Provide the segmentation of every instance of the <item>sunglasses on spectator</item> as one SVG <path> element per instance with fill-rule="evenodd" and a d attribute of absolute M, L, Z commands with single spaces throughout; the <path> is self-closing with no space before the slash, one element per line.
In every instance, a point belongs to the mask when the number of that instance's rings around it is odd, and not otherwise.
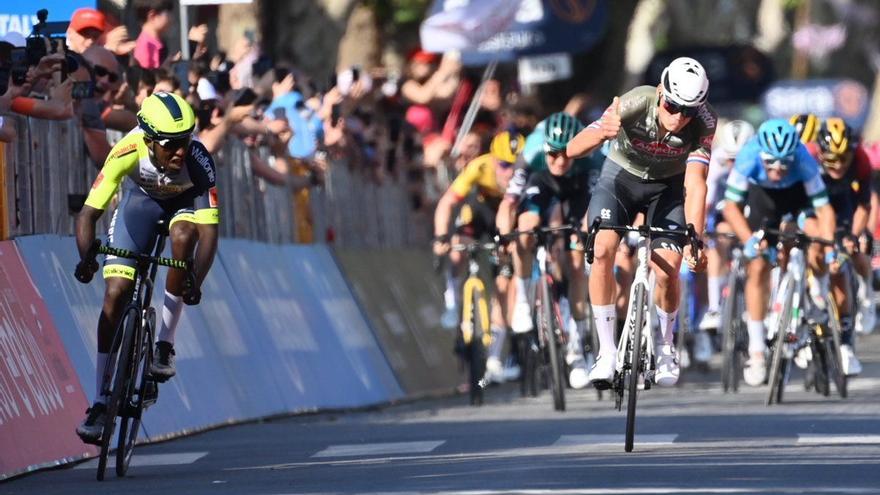
<path fill-rule="evenodd" d="M 764 167 L 769 170 L 779 170 L 784 171 L 788 169 L 793 162 L 793 156 L 785 159 L 779 159 L 769 154 L 761 153 L 761 159 Z"/>
<path fill-rule="evenodd" d="M 116 73 L 100 65 L 94 65 L 93 67 L 96 77 L 107 77 L 111 83 L 116 83 L 119 79 L 119 75 Z"/>
<path fill-rule="evenodd" d="M 673 115 L 681 113 L 683 117 L 691 117 L 695 116 L 698 112 L 700 108 L 699 106 L 694 107 L 681 105 L 672 101 L 668 98 L 664 96 L 663 101 L 663 106 L 666 111 Z"/>

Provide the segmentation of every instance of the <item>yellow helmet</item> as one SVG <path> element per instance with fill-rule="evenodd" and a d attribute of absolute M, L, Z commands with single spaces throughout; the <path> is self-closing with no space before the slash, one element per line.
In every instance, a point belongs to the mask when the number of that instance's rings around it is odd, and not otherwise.
<path fill-rule="evenodd" d="M 791 117 L 789 121 L 796 129 L 802 143 L 806 144 L 815 140 L 816 138 L 819 127 L 819 119 L 813 114 L 798 114 Z"/>
<path fill-rule="evenodd" d="M 509 163 L 514 163 L 517 157 L 523 150 L 525 143 L 525 138 L 520 134 L 513 134 L 507 131 L 505 131 L 496 135 L 493 139 L 490 146 L 490 154 L 497 159 Z"/>
<path fill-rule="evenodd" d="M 850 128 L 843 119 L 837 117 L 833 117 L 825 120 L 819 130 L 817 139 L 822 152 L 839 156 L 845 154 L 851 149 L 852 133 Z"/>
<path fill-rule="evenodd" d="M 192 108 L 183 98 L 176 94 L 163 92 L 156 92 L 144 100 L 137 114 L 137 119 L 140 127 L 148 138 L 156 140 L 171 139 L 179 139 L 189 135 L 194 131 L 196 120 Z"/>

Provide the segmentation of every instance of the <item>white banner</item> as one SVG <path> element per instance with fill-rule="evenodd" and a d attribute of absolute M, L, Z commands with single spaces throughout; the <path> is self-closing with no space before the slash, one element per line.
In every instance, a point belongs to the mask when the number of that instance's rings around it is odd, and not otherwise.
<path fill-rule="evenodd" d="M 180 5 L 184 6 L 207 5 L 232 4 L 250 4 L 254 0 L 180 0 Z"/>
<path fill-rule="evenodd" d="M 442 3 L 442 10 L 428 17 L 421 25 L 420 34 L 422 49 L 429 52 L 443 52 L 475 49 L 480 43 L 505 30 L 513 23 L 519 10 L 520 0 L 436 0 Z"/>
<path fill-rule="evenodd" d="M 538 84 L 567 79 L 571 77 L 572 72 L 570 55 L 565 53 L 525 57 L 520 58 L 518 64 L 518 76 L 520 84 Z"/>

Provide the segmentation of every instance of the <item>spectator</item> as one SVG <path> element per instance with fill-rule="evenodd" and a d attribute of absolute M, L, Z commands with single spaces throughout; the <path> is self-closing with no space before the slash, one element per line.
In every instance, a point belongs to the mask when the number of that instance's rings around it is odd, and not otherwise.
<path fill-rule="evenodd" d="M 167 31 L 171 24 L 171 15 L 174 4 L 173 0 L 134 0 L 133 4 L 138 19 L 141 23 L 141 31 L 136 41 L 134 52 L 134 57 L 139 66 L 145 69 L 158 69 L 167 56 L 167 50 L 161 39 L 162 35 Z"/>
<path fill-rule="evenodd" d="M 111 149 L 106 133 L 106 126 L 103 120 L 103 113 L 106 106 L 96 92 L 92 96 L 73 100 L 71 94 L 73 83 L 90 83 L 97 89 L 98 84 L 94 71 L 83 55 L 72 53 L 68 55 L 76 60 L 78 67 L 76 71 L 70 73 L 68 80 L 59 87 L 66 88 L 60 97 L 71 103 L 83 133 L 83 139 L 89 156 L 98 169 L 102 167 Z"/>
<path fill-rule="evenodd" d="M 462 170 L 467 164 L 482 153 L 483 148 L 483 140 L 480 134 L 474 131 L 469 131 L 461 140 L 459 154 L 454 163 L 454 168 L 456 174 Z"/>
<path fill-rule="evenodd" d="M 173 73 L 163 68 L 159 68 L 152 72 L 155 80 L 153 88 L 153 92 L 162 92 L 175 93 L 181 96 L 185 96 L 182 92 L 180 83 Z"/>
<path fill-rule="evenodd" d="M 95 98 L 101 110 L 101 117 L 106 126 L 112 129 L 127 132 L 137 126 L 136 113 L 138 108 L 133 95 L 127 83 L 123 83 L 119 65 L 115 55 L 101 45 L 93 45 L 84 52 L 83 56 L 90 66 L 95 83 Z"/>
<path fill-rule="evenodd" d="M 107 28 L 106 18 L 104 14 L 96 9 L 88 8 L 80 8 L 75 11 L 71 18 L 69 26 L 66 34 L 68 47 L 71 51 L 82 54 L 92 45 L 98 43 Z"/>
<path fill-rule="evenodd" d="M 316 115 L 300 113 L 300 109 L 306 108 L 304 97 L 297 87 L 294 73 L 288 68 L 282 66 L 275 69 L 275 81 L 272 85 L 273 100 L 267 111 L 270 116 L 276 108 L 281 108 L 293 131 L 293 136 L 289 143 L 289 152 L 292 157 L 304 159 L 312 157 L 317 147 L 317 137 L 315 129 L 321 125 L 321 119 Z"/>

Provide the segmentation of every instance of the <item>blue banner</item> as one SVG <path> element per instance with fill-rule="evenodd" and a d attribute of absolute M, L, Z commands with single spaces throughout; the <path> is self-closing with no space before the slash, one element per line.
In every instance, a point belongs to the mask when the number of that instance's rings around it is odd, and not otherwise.
<path fill-rule="evenodd" d="M 785 80 L 774 83 L 763 96 L 763 104 L 769 118 L 788 118 L 795 114 L 812 113 L 820 118 L 835 117 L 843 118 L 850 126 L 860 131 L 866 122 L 871 102 L 869 90 L 859 82 L 848 79 L 827 79 L 825 80 Z"/>
<path fill-rule="evenodd" d="M 36 11 L 42 9 L 47 9 L 49 14 L 46 21 L 69 21 L 74 11 L 79 8 L 86 7 L 96 8 L 96 0 L 41 0 L 34 3 L 6 1 L 0 3 L 0 36 L 4 36 L 9 32 L 16 32 L 26 36 L 30 35 L 33 27 L 38 21 Z"/>
<path fill-rule="evenodd" d="M 523 0 L 518 3 L 513 1 L 509 2 L 510 8 L 518 8 L 513 24 L 505 30 L 495 34 L 479 44 L 476 49 L 462 52 L 462 62 L 467 65 L 483 65 L 493 60 L 504 61 L 512 61 L 522 56 L 558 53 L 579 53 L 589 49 L 605 36 L 609 9 L 607 0 Z M 436 0 L 432 6 L 428 16 L 442 12 L 450 0 Z M 459 6 L 462 2 L 454 2 L 455 7 Z"/>

